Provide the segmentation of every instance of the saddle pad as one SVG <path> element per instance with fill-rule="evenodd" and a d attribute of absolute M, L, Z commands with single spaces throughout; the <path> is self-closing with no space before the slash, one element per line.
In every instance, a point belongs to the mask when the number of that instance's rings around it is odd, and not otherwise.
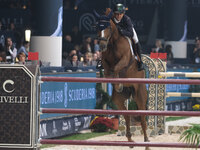
<path fill-rule="evenodd" d="M 138 60 L 137 56 L 135 55 L 134 54 L 131 40 L 129 37 L 125 36 L 129 43 L 129 44 L 131 51 L 132 55 L 135 56 L 135 59 Z"/>

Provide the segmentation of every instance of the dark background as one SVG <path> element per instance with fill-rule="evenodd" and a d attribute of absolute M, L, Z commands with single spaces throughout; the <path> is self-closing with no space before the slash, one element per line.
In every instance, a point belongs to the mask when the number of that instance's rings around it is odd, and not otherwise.
<path fill-rule="evenodd" d="M 166 33 L 166 25 L 170 22 L 166 19 L 171 12 L 166 6 L 166 2 L 169 0 L 63 0 L 63 35 L 71 33 L 73 27 L 76 26 L 78 27 L 83 37 L 88 35 L 95 36 L 95 29 L 90 25 L 96 21 L 93 15 L 94 8 L 97 12 L 102 14 L 107 6 L 112 8 L 115 3 L 118 2 L 124 3 L 128 8 L 127 15 L 131 17 L 135 28 L 140 40 L 143 45 L 147 44 L 152 44 L 156 38 L 165 39 Z M 37 9 L 41 6 L 34 6 L 34 0 L 0 0 L 0 19 L 3 24 L 4 29 L 8 28 L 9 24 L 14 21 L 17 29 L 21 30 L 22 32 L 27 28 L 31 28 L 33 36 L 37 29 L 36 19 Z M 188 30 L 187 39 L 192 41 L 195 37 L 200 35 L 200 23 L 199 19 L 200 15 L 200 1 L 196 0 L 187 0 L 187 12 Z M 153 38 L 150 35 L 150 33 L 155 29 Z M 151 28 L 154 26 L 154 29 Z"/>

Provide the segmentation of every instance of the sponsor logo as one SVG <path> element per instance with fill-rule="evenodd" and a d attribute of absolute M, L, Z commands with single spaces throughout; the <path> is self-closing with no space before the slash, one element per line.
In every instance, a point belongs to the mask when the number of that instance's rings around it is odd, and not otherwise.
<path fill-rule="evenodd" d="M 74 119 L 75 127 L 75 131 L 78 131 L 80 126 L 81 126 L 81 122 L 77 120 L 79 119 L 75 117 Z"/>
<path fill-rule="evenodd" d="M 10 93 L 14 92 L 15 89 L 13 87 L 12 91 L 11 89 L 9 90 L 6 88 L 7 87 L 5 86 L 9 84 L 14 85 L 14 81 L 12 80 L 6 80 L 3 84 L 3 89 L 5 92 Z"/>
<path fill-rule="evenodd" d="M 91 120 L 91 116 L 87 117 L 84 117 L 84 123 L 83 128 L 88 128 L 90 124 Z"/>
<path fill-rule="evenodd" d="M 24 103 L 28 103 L 28 96 L 15 96 L 11 95 L 13 96 L 0 95 L 0 103 L 22 103 L 20 104 Z M 2 85 L 2 87 L 3 91 L 10 94 L 14 92 L 15 90 L 14 81 L 9 79 L 9 80 L 4 81 Z M 0 94 L 2 94 L 1 92 Z"/>
<path fill-rule="evenodd" d="M 79 24 L 79 30 L 81 31 L 82 30 L 91 31 L 95 31 L 95 28 L 92 27 L 92 23 L 93 25 L 96 21 L 95 17 L 90 13 L 85 13 L 80 17 Z"/>
<path fill-rule="evenodd" d="M 71 125 L 70 121 L 63 121 L 62 131 L 63 129 L 63 131 L 70 130 L 71 130 Z"/>
<path fill-rule="evenodd" d="M 54 120 L 53 123 L 53 128 L 52 132 L 55 136 L 58 131 L 56 127 L 56 124 Z"/>
<path fill-rule="evenodd" d="M 44 124 L 40 124 L 40 137 L 44 137 L 48 135 L 47 132 L 46 126 L 47 124 L 45 122 Z"/>

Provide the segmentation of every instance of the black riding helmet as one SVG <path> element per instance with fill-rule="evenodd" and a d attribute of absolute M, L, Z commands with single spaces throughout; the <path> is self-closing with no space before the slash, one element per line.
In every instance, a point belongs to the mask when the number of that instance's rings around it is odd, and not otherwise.
<path fill-rule="evenodd" d="M 114 10 L 113 8 L 114 13 L 125 13 L 126 9 L 124 5 L 120 3 L 119 3 L 115 5 Z"/>

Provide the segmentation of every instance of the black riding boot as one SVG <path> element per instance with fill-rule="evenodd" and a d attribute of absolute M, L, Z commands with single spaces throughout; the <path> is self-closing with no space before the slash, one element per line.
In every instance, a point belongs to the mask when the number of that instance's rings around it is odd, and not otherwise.
<path fill-rule="evenodd" d="M 136 44 L 136 53 L 138 54 L 139 58 L 138 63 L 137 61 L 138 65 L 138 71 L 144 70 L 144 66 L 141 58 L 141 46 L 139 42 L 137 43 Z"/>
<path fill-rule="evenodd" d="M 140 71 L 144 70 L 144 66 L 142 61 L 137 61 L 138 67 L 138 71 Z"/>

